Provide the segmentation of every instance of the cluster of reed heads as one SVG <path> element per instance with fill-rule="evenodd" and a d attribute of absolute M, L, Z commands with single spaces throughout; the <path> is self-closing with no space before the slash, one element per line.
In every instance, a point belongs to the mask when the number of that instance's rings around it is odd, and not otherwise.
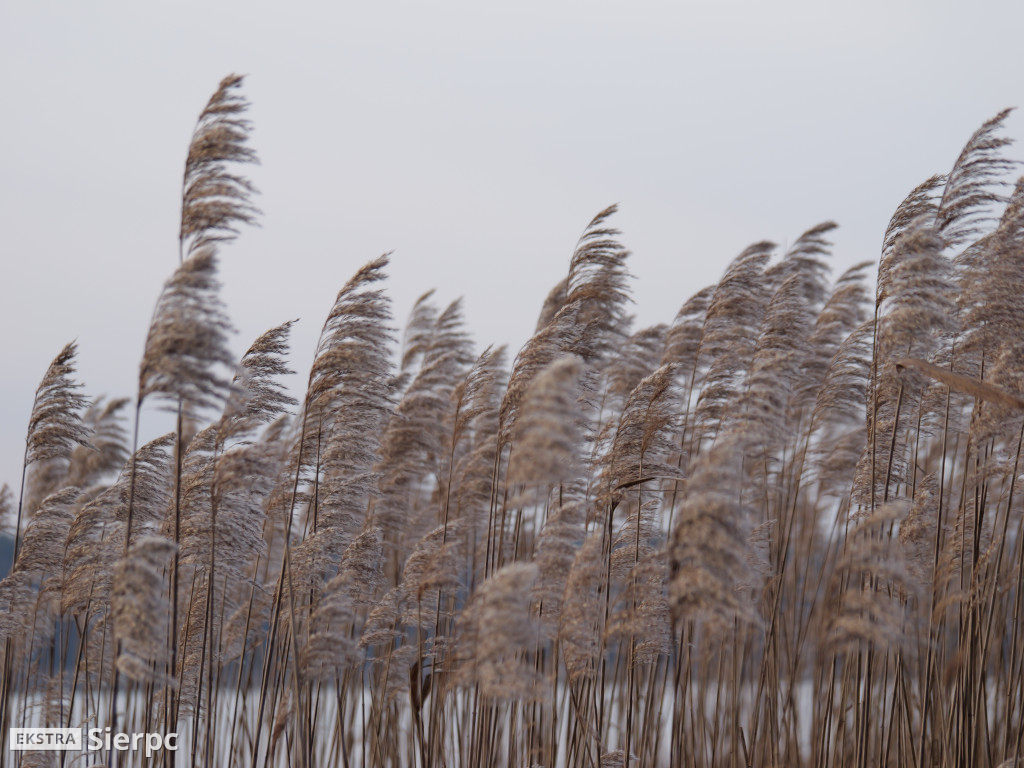
<path fill-rule="evenodd" d="M 15 527 L 15 564 L 0 584 L 3 726 L 35 725 L 181 733 L 179 751 L 161 753 L 154 763 L 206 766 L 574 766 L 1024 766 L 1024 542 L 1018 481 L 1024 432 L 1024 181 L 1012 186 L 1000 113 L 973 134 L 949 173 L 926 180 L 899 205 L 885 232 L 873 298 L 864 262 L 833 279 L 827 262 L 831 221 L 809 230 L 784 251 L 764 241 L 732 260 L 720 281 L 693 294 L 669 324 L 632 330 L 627 255 L 605 209 L 584 230 L 563 279 L 545 299 L 535 333 L 511 360 L 502 347 L 475 352 L 457 301 L 441 309 L 428 293 L 415 303 L 400 342 L 384 290 L 387 256 L 370 261 L 343 286 L 327 316 L 301 401 L 284 386 L 290 321 L 265 332 L 236 362 L 216 277 L 217 251 L 258 215 L 242 165 L 255 161 L 239 76 L 224 79 L 199 118 L 185 167 L 179 265 L 161 292 L 148 333 L 135 400 L 87 400 L 74 379 L 75 346 L 67 345 L 45 373 L 31 412 L 20 492 L 4 491 L 3 507 Z M 176 430 L 139 447 L 139 421 L 154 403 L 177 414 Z M 22 765 L 76 765 L 68 753 L 6 752 L 7 763 Z M 87 758 L 136 765 L 140 755 L 113 753 Z"/>

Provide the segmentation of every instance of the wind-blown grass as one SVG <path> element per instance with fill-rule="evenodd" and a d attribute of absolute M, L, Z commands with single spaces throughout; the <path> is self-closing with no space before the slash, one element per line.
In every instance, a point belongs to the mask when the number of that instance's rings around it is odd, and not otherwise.
<path fill-rule="evenodd" d="M 163 288 L 150 325 L 130 426 L 125 400 L 87 401 L 74 379 L 75 345 L 67 345 L 45 373 L 31 412 L 20 491 L 0 493 L 0 505 L 16 527 L 14 567 L 0 582 L 3 728 L 23 724 L 182 733 L 181 750 L 158 757 L 164 765 L 357 766 L 922 766 L 1009 767 L 1024 759 L 1024 547 L 1019 481 L 1023 440 L 1024 180 L 1012 187 L 1001 113 L 981 126 L 946 173 L 913 189 L 885 229 L 873 295 L 865 262 L 834 278 L 828 263 L 833 221 L 812 227 L 785 253 L 769 242 L 754 243 L 728 264 L 719 283 L 695 292 L 665 325 L 631 328 L 629 257 L 608 207 L 586 226 L 561 281 L 543 299 L 537 327 L 507 368 L 503 347 L 475 353 L 458 301 L 442 309 L 428 292 L 412 308 L 401 345 L 386 290 L 387 255 L 359 268 L 329 308 L 303 394 L 293 399 L 284 384 L 291 321 L 272 327 L 235 364 L 228 346 L 231 327 L 217 296 L 217 251 L 259 215 L 239 165 L 254 162 L 240 76 L 225 78 L 201 115 L 185 162 L 179 264 Z M 179 415 L 174 432 L 137 447 L 142 402 L 157 401 Z M 73 764 L 26 753 L 3 752 L 7 765 Z M 97 755 L 113 764 L 142 764 L 140 754 Z"/>

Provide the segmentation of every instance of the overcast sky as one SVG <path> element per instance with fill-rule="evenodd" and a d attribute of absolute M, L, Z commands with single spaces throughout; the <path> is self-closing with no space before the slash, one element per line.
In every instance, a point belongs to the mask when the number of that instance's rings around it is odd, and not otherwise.
<path fill-rule="evenodd" d="M 5 341 L 0 388 L 0 479 L 17 487 L 27 421 L 37 382 L 64 342 L 78 339 L 80 376 L 90 394 L 133 395 L 147 323 L 162 283 L 176 266 L 182 164 L 196 117 L 224 75 L 244 72 L 261 166 L 250 173 L 261 190 L 262 224 L 222 252 L 221 274 L 239 353 L 264 329 L 298 316 L 292 363 L 305 381 L 317 333 L 338 289 L 363 262 L 393 249 L 389 289 L 400 324 L 416 296 L 434 286 L 443 303 L 464 295 L 467 321 L 479 345 L 507 343 L 513 352 L 528 338 L 547 290 L 564 275 L 576 239 L 591 216 L 612 202 L 621 204 L 615 221 L 631 251 L 638 326 L 669 321 L 688 296 L 719 278 L 728 261 L 750 243 L 767 238 L 784 246 L 820 220 L 834 219 L 836 269 L 877 257 L 885 223 L 904 195 L 928 175 L 947 170 L 970 135 L 987 117 L 1022 100 L 1020 45 L 1024 4 L 1017 2 L 614 2 L 292 2 L 79 2 L 4 0 L 0 5 L 0 315 Z M 1024 119 L 1017 113 L 1008 121 L 1008 135 L 1024 138 Z"/>

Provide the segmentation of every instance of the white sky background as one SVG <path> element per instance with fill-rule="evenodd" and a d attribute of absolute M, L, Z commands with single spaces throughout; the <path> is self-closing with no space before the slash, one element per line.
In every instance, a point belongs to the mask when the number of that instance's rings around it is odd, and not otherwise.
<path fill-rule="evenodd" d="M 784 246 L 820 220 L 834 219 L 836 271 L 861 260 L 876 260 L 888 217 L 909 190 L 932 173 L 947 171 L 973 130 L 998 111 L 1023 101 L 1020 44 L 1024 3 L 793 2 L 413 2 L 341 3 L 196 2 L 152 3 L 3 0 L 0 9 L 0 317 L 6 342 L 0 378 L 0 480 L 17 486 L 32 395 L 48 363 L 68 340 L 79 340 L 79 375 L 90 395 L 132 396 L 150 314 L 163 282 L 176 267 L 181 175 L 194 120 L 224 75 L 244 72 L 261 167 L 248 170 L 261 191 L 262 224 L 221 252 L 221 276 L 240 354 L 260 331 L 297 316 L 292 361 L 304 383 L 317 335 L 337 291 L 362 263 L 394 249 L 389 288 L 399 326 L 419 293 L 436 286 L 439 303 L 464 295 L 467 323 L 479 345 L 507 342 L 513 354 L 531 333 L 544 296 L 565 271 L 577 237 L 592 216 L 611 202 L 621 203 L 615 222 L 631 251 L 638 326 L 669 321 L 687 297 L 719 278 L 727 263 L 749 243 L 768 238 Z M 1013 115 L 1007 133 L 1024 140 L 1024 117 Z"/>

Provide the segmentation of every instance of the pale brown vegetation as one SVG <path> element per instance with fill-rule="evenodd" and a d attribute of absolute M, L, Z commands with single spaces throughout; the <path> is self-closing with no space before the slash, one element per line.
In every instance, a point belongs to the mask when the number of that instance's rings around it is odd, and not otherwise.
<path fill-rule="evenodd" d="M 0 585 L 4 727 L 24 723 L 183 732 L 183 751 L 160 755 L 166 765 L 418 766 L 1000 766 L 1024 759 L 1024 538 L 1018 482 L 1024 438 L 1024 181 L 1009 193 L 1001 112 L 971 137 L 949 174 L 924 181 L 900 205 L 883 236 L 873 303 L 863 263 L 832 280 L 828 262 L 832 221 L 808 229 L 786 253 L 763 241 L 740 252 L 717 284 L 695 292 L 669 324 L 631 329 L 628 256 L 607 208 L 587 224 L 560 283 L 544 299 L 536 329 L 507 370 L 503 348 L 474 352 L 458 300 L 440 309 L 429 291 L 415 303 L 398 350 L 382 255 L 355 272 L 329 309 L 301 399 L 287 394 L 289 321 L 262 334 L 236 365 L 229 349 L 231 326 L 219 301 L 215 251 L 258 215 L 239 164 L 254 162 L 240 77 L 225 78 L 200 117 L 185 164 L 179 264 L 159 295 L 141 363 L 130 441 L 124 400 L 88 402 L 74 380 L 75 346 L 67 345 L 45 373 L 31 410 L 20 491 L 0 490 L 0 510 L 15 524 L 15 563 Z M 138 448 L 138 424 L 154 401 L 178 414 L 176 431 Z"/>

